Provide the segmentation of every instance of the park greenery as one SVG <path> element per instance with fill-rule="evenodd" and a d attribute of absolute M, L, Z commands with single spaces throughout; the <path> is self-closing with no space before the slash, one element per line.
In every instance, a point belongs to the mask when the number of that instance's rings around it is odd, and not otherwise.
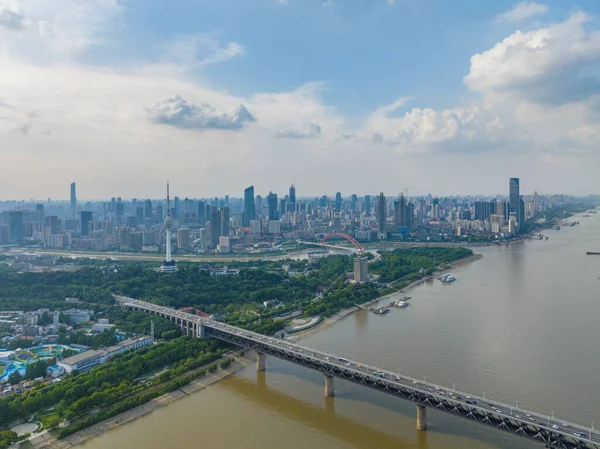
<path fill-rule="evenodd" d="M 166 342 L 134 351 L 128 351 L 87 373 L 75 373 L 66 376 L 59 383 L 36 384 L 29 390 L 0 399 L 0 427 L 4 428 L 17 420 L 35 417 L 47 428 L 55 427 L 65 419 L 72 423 L 59 432 L 62 437 L 135 407 L 217 369 L 216 363 L 205 369 L 200 368 L 221 358 L 227 345 L 214 341 L 204 341 L 181 335 L 180 331 L 172 321 L 141 312 L 115 306 L 113 294 L 120 294 L 175 308 L 191 307 L 219 317 L 228 323 L 261 333 L 271 334 L 284 329 L 287 316 L 329 316 L 341 309 L 374 299 L 389 291 L 387 284 L 395 280 L 407 281 L 432 273 L 436 268 L 472 254 L 470 250 L 462 248 L 426 248 L 420 247 L 383 252 L 379 260 L 369 264 L 369 272 L 379 275 L 381 281 L 362 284 L 351 283 L 354 260 L 353 256 L 331 255 L 311 264 L 306 261 L 256 261 L 231 264 L 239 269 L 239 275 L 225 276 L 212 276 L 205 270 L 199 270 L 198 263 L 180 263 L 178 272 L 169 274 L 156 271 L 154 264 L 139 262 L 82 265 L 74 270 L 59 272 L 19 273 L 0 267 L 0 310 L 32 310 L 43 308 L 62 310 L 74 307 L 93 309 L 96 318 L 106 317 L 126 334 L 149 333 L 150 321 L 154 321 L 155 335 Z M 81 329 L 68 330 L 68 319 L 61 314 L 58 343 L 81 344 L 95 348 L 111 346 L 118 336 L 111 330 L 92 335 Z M 24 377 L 33 380 L 42 375 L 50 361 L 30 364 Z M 223 359 L 218 366 L 226 369 L 232 361 Z M 65 302 L 66 297 L 79 298 L 79 303 Z M 15 340 L 14 345 L 23 345 L 28 340 Z M 289 264 L 289 272 L 282 267 Z"/>
<path fill-rule="evenodd" d="M 398 249 L 382 252 L 380 260 L 371 264 L 371 272 L 381 275 L 381 281 L 388 283 L 399 279 L 410 281 L 419 278 L 423 273 L 430 274 L 439 266 L 445 264 L 450 263 L 463 258 L 471 256 L 473 253 L 470 249 L 458 247 L 447 248 L 435 247 L 414 247 L 416 248 Z"/>
<path fill-rule="evenodd" d="M 146 389 L 147 385 L 137 382 L 137 378 L 160 369 L 165 369 L 156 379 L 156 383 L 177 382 L 177 378 L 187 371 L 207 364 L 221 357 L 224 346 L 216 341 L 204 341 L 185 336 L 165 343 L 151 346 L 135 351 L 128 351 L 115 357 L 111 362 L 100 366 L 87 373 L 68 376 L 60 382 L 47 385 L 41 384 L 22 394 L 9 396 L 0 400 L 0 426 L 5 427 L 14 421 L 38 414 L 44 414 L 49 408 L 62 419 L 72 420 L 83 417 L 93 409 L 105 407 L 132 397 Z"/>

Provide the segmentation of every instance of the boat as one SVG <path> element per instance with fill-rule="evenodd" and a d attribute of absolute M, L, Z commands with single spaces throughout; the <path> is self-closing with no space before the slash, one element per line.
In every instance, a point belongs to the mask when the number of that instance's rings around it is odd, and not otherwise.
<path fill-rule="evenodd" d="M 554 228 L 554 230 L 559 230 L 562 228 L 558 225 L 557 224 Z"/>
<path fill-rule="evenodd" d="M 385 314 L 389 312 L 389 309 L 388 309 L 384 307 L 381 307 L 377 308 L 372 310 L 372 311 L 374 314 L 381 315 Z"/>
<path fill-rule="evenodd" d="M 572 227 L 576 225 L 578 223 L 574 221 L 569 225 Z"/>
<path fill-rule="evenodd" d="M 411 297 L 404 297 L 403 299 L 397 300 L 392 301 L 385 306 L 386 310 L 392 307 L 402 308 L 407 306 L 410 304 L 408 300 Z"/>
<path fill-rule="evenodd" d="M 450 283 L 455 281 L 456 279 L 455 277 L 449 274 L 445 274 L 447 275 L 443 275 L 438 279 L 443 283 Z"/>

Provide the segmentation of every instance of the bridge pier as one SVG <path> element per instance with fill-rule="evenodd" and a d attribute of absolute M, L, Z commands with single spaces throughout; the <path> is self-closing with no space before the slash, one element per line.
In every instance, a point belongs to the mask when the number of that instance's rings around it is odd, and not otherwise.
<path fill-rule="evenodd" d="M 416 423 L 417 430 L 422 431 L 426 429 L 427 427 L 427 410 L 425 406 L 420 404 L 417 404 L 417 425 Z"/>
<path fill-rule="evenodd" d="M 334 377 L 332 376 L 327 376 L 326 374 L 325 379 L 325 387 L 324 392 L 325 390 L 325 396 L 329 397 L 334 396 Z"/>
<path fill-rule="evenodd" d="M 256 366 L 257 371 L 262 372 L 260 371 L 265 371 L 266 367 L 266 354 L 262 353 L 257 353 L 257 357 Z"/>

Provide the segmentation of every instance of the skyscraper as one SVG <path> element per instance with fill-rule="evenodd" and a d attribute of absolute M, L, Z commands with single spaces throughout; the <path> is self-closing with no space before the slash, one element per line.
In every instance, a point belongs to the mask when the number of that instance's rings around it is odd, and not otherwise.
<path fill-rule="evenodd" d="M 337 192 L 336 194 L 335 201 L 335 209 L 339 212 L 341 211 L 342 203 L 342 197 L 341 192 Z"/>
<path fill-rule="evenodd" d="M 173 272 L 177 271 L 176 263 L 171 257 L 171 229 L 172 225 L 171 216 L 170 202 L 169 189 L 169 184 L 167 181 L 167 214 L 165 219 L 164 224 L 166 235 L 166 256 L 161 266 L 161 271 L 166 272 Z"/>
<path fill-rule="evenodd" d="M 77 183 L 73 182 L 70 185 L 70 206 L 72 217 L 75 218 L 76 211 L 77 209 L 76 188 L 76 184 Z"/>
<path fill-rule="evenodd" d="M 206 212 L 206 205 L 204 201 L 198 201 L 197 210 L 198 221 L 200 225 L 201 226 L 202 226 L 206 223 L 207 219 Z"/>
<path fill-rule="evenodd" d="M 230 233 L 230 211 L 229 207 L 223 207 L 221 210 L 221 236 L 229 237 Z"/>
<path fill-rule="evenodd" d="M 221 234 L 221 213 L 217 208 L 213 206 L 210 211 L 209 227 L 210 227 L 209 242 L 210 248 L 215 248 L 219 243 L 219 238 Z"/>
<path fill-rule="evenodd" d="M 383 192 L 381 192 L 378 198 L 377 209 L 377 215 L 378 235 L 378 239 L 384 239 L 387 237 L 386 224 L 386 199 Z"/>
<path fill-rule="evenodd" d="M 153 211 L 152 201 L 149 199 L 148 198 L 145 202 L 144 209 L 144 218 L 149 219 L 153 218 L 152 217 Z"/>
<path fill-rule="evenodd" d="M 523 223 L 524 216 L 522 215 L 520 203 L 520 193 L 519 178 L 510 178 L 509 185 L 509 214 L 514 212 L 516 215 L 517 224 L 516 225 L 516 231 L 519 231 Z"/>
<path fill-rule="evenodd" d="M 434 197 L 432 201 L 432 212 L 431 216 L 433 220 L 438 220 L 440 219 L 439 206 L 439 199 L 436 197 Z"/>
<path fill-rule="evenodd" d="M 245 228 L 250 226 L 250 221 L 255 220 L 256 216 L 255 203 L 254 190 L 254 186 L 250 186 L 244 190 L 244 211 L 242 214 L 242 224 Z M 215 245 L 218 244 L 218 238 L 217 241 Z"/>
<path fill-rule="evenodd" d="M 365 216 L 370 217 L 371 215 L 371 199 L 370 195 L 365 195 Z"/>
<path fill-rule="evenodd" d="M 268 202 L 269 220 L 278 220 L 279 218 L 278 205 L 278 198 L 276 193 L 269 192 L 268 198 Z"/>
<path fill-rule="evenodd" d="M 289 202 L 292 213 L 293 212 L 296 210 L 296 190 L 294 185 L 292 184 L 289 189 Z"/>
<path fill-rule="evenodd" d="M 402 229 L 407 229 L 406 216 L 406 202 L 402 191 L 399 195 L 395 212 L 395 223 L 397 228 Z"/>
<path fill-rule="evenodd" d="M 90 211 L 81 211 L 80 215 L 81 227 L 81 235 L 84 236 L 89 236 L 90 224 L 92 220 L 92 212 Z"/>

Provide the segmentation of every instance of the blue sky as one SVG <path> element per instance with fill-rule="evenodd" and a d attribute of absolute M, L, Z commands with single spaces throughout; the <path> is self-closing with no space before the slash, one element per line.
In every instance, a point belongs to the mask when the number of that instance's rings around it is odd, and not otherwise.
<path fill-rule="evenodd" d="M 245 185 L 256 184 L 258 192 L 284 189 L 292 181 L 299 185 L 299 194 L 397 192 L 408 186 L 416 193 L 503 193 L 510 176 L 520 176 L 525 191 L 567 192 L 581 194 L 600 191 L 596 171 L 600 166 L 600 110 L 598 2 L 441 0 L 142 0 L 55 0 L 0 0 L 0 94 L 0 164 L 11 169 L 0 181 L 0 189 L 11 198 L 67 196 L 65 185 L 75 179 L 90 199 L 117 195 L 142 197 L 160 193 L 166 172 L 179 172 L 180 188 L 191 196 L 237 195 Z M 53 166 L 51 179 L 44 175 Z"/>

